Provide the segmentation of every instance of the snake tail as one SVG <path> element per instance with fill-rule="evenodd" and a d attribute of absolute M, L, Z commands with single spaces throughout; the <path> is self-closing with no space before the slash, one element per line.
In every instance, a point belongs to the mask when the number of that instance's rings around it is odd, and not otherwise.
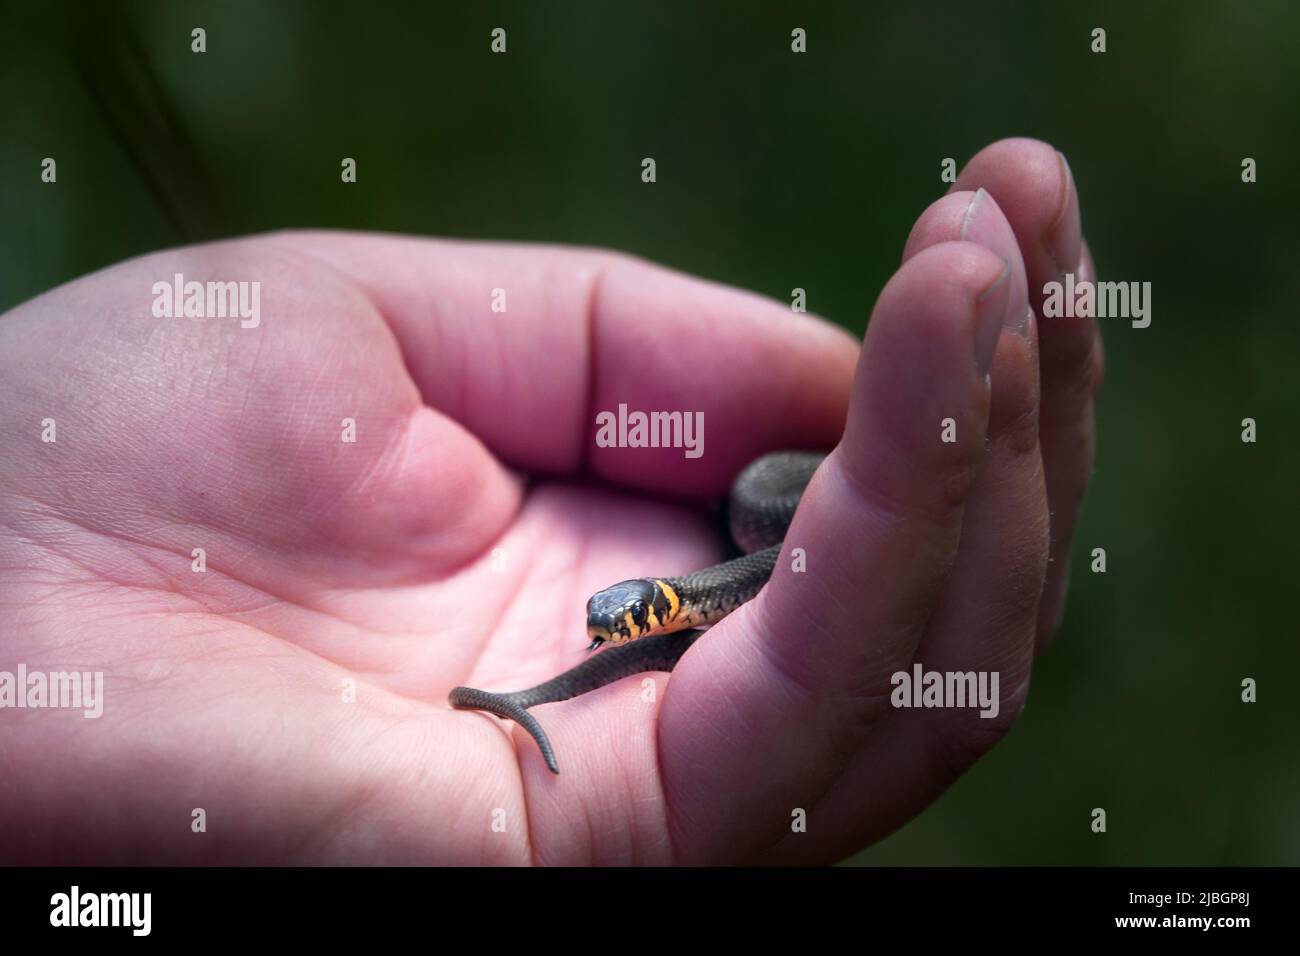
<path fill-rule="evenodd" d="M 527 730 L 536 742 L 548 768 L 555 774 L 559 772 L 552 745 L 540 724 L 522 705 L 515 700 L 516 694 L 508 693 L 492 693 L 469 687 L 457 686 L 450 692 L 449 701 L 452 707 L 458 709 L 476 709 L 489 712 L 503 718 L 512 720 Z"/>
<path fill-rule="evenodd" d="M 567 700 L 629 675 L 652 671 L 671 672 L 682 656 L 703 632 L 697 629 L 649 637 L 595 653 L 577 666 L 535 687 L 515 692 L 494 693 L 463 686 L 454 687 L 449 696 L 449 703 L 453 708 L 483 710 L 516 722 L 534 738 L 548 768 L 557 775 L 559 771 L 553 748 L 544 730 L 527 709 L 541 704 Z"/>

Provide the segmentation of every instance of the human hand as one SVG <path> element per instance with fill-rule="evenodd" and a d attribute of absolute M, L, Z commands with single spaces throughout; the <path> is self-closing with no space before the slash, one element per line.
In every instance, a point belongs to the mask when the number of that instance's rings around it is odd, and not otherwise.
<path fill-rule="evenodd" d="M 26 303 L 1 319 L 0 671 L 104 671 L 104 715 L 89 721 L 73 710 L 0 710 L 7 862 L 637 862 L 834 861 L 914 815 L 1004 731 L 1023 700 L 1033 653 L 1059 617 L 1070 528 L 1091 466 L 1092 400 L 1100 375 L 1100 345 L 1091 319 L 1055 323 L 1000 335 L 988 385 L 976 369 L 976 299 L 1009 267 L 1009 275 L 979 306 L 999 326 L 1060 270 L 1051 257 L 1090 273 L 1073 190 L 1050 147 L 1010 140 L 982 152 L 913 230 L 904 264 L 879 297 L 863 351 L 838 330 L 772 303 L 603 252 L 298 232 L 170 251 L 120 264 Z M 810 486 L 786 542 L 808 551 L 808 573 L 792 574 L 785 558 L 764 594 L 700 639 L 648 704 L 636 678 L 539 712 L 566 768 L 554 778 L 521 729 L 444 704 L 454 684 L 509 689 L 547 678 L 582 659 L 585 598 L 619 578 L 694 570 L 720 557 L 710 525 L 684 501 L 723 495 L 735 472 L 764 450 L 831 446 L 844 439 Z M 1001 715 L 889 709 L 889 676 L 917 659 L 928 669 L 1000 671 Z M 596 448 L 594 414 L 624 402 L 634 409 L 703 412 L 708 452 L 690 461 L 677 449 Z M 228 319 L 154 319 L 151 287 L 179 272 L 189 280 L 260 280 L 263 321 L 253 329 Z M 816 821 L 805 834 L 788 833 L 794 807 Z M 941 418 L 955 419 L 957 442 L 940 444 Z M 42 420 L 56 421 L 57 442 L 41 442 Z M 492 313 L 493 289 L 505 289 L 507 311 Z M 356 420 L 356 442 L 342 441 L 343 419 Z M 194 810 L 203 809 L 207 832 L 192 832 Z"/>

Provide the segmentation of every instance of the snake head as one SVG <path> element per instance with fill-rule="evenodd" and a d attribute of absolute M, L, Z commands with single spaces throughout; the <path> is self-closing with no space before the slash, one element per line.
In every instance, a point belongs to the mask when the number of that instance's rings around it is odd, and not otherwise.
<path fill-rule="evenodd" d="M 620 644 L 640 637 L 658 628 L 660 620 L 655 607 L 659 591 L 654 581 L 646 579 L 635 579 L 621 582 L 598 592 L 591 597 L 587 606 L 587 631 L 593 642 L 593 648 L 605 642 Z"/>

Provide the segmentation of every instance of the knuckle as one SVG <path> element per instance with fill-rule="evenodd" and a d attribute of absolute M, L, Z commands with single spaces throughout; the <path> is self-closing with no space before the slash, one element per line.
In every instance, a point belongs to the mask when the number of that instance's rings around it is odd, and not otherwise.
<path fill-rule="evenodd" d="M 1058 341 L 1051 349 L 1043 348 L 1044 382 L 1045 393 L 1076 404 L 1093 402 L 1099 393 L 1104 379 L 1104 355 L 1099 334 L 1094 333 L 1086 337 L 1079 337 L 1068 342 Z"/>
<path fill-rule="evenodd" d="M 1037 404 L 1033 403 L 1016 410 L 999 423 L 996 439 L 1002 448 L 1016 459 L 1020 459 L 1037 454 L 1039 449 L 1039 417 Z"/>
<path fill-rule="evenodd" d="M 1000 699 L 997 714 L 984 718 L 977 709 L 952 709 L 931 711 L 926 714 L 924 723 L 930 745 L 930 754 L 952 779 L 965 772 L 1006 735 L 1021 713 L 1027 696 L 1028 682 L 1026 678 L 1011 693 Z"/>
<path fill-rule="evenodd" d="M 843 456 L 842 467 L 834 470 L 848 486 L 851 494 L 859 500 L 872 515 L 886 524 L 923 542 L 937 543 L 949 541 L 969 494 L 979 456 L 967 453 L 960 456 L 958 460 L 926 479 L 910 473 L 893 480 L 885 480 L 874 474 L 862 475 L 852 464 L 848 456 Z"/>

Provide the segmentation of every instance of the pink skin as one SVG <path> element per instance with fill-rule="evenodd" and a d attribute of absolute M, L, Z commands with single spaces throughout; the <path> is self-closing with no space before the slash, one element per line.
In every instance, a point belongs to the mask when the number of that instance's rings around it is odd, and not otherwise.
<path fill-rule="evenodd" d="M 606 252 L 334 234 L 282 234 L 159 253 L 85 277 L 11 311 L 0 328 L 0 670 L 103 670 L 107 701 L 98 721 L 62 710 L 0 710 L 0 858 L 5 862 L 830 862 L 844 857 L 920 811 L 1006 730 L 1024 700 L 1035 647 L 1056 625 L 1075 507 L 1088 478 L 1100 346 L 1094 328 L 1043 329 L 1027 314 L 1055 260 L 1082 256 L 1077 200 L 1050 146 L 1019 139 L 995 144 L 972 160 L 953 193 L 926 209 L 874 311 L 865 344 L 784 306 Z M 585 599 L 620 578 L 688 571 L 717 559 L 721 547 L 692 501 L 722 495 L 741 465 L 766 450 L 838 446 L 809 489 L 786 544 L 807 551 L 806 574 L 783 561 L 766 592 L 696 644 L 671 677 L 645 674 L 536 712 L 556 745 L 562 775 L 554 777 L 519 727 L 444 704 L 453 684 L 512 690 L 549 677 L 583 659 Z M 900 711 L 888 707 L 889 675 L 919 659 L 927 669 L 999 669 L 1003 712 L 991 722 L 959 711 Z M 151 285 L 172 276 L 262 281 L 262 324 L 151 317 Z M 596 448 L 594 413 L 618 406 L 704 412 L 706 453 Z M 808 833 L 789 834 L 794 808 L 810 813 Z M 40 442 L 42 419 L 56 419 L 58 442 Z M 942 418 L 956 421 L 957 442 L 939 442 Z M 356 443 L 340 442 L 343 418 L 356 419 Z M 489 311 L 494 288 L 506 289 L 507 312 Z M 191 571 L 192 549 L 206 550 L 207 573 Z M 190 831 L 194 808 L 206 810 L 207 833 Z"/>

